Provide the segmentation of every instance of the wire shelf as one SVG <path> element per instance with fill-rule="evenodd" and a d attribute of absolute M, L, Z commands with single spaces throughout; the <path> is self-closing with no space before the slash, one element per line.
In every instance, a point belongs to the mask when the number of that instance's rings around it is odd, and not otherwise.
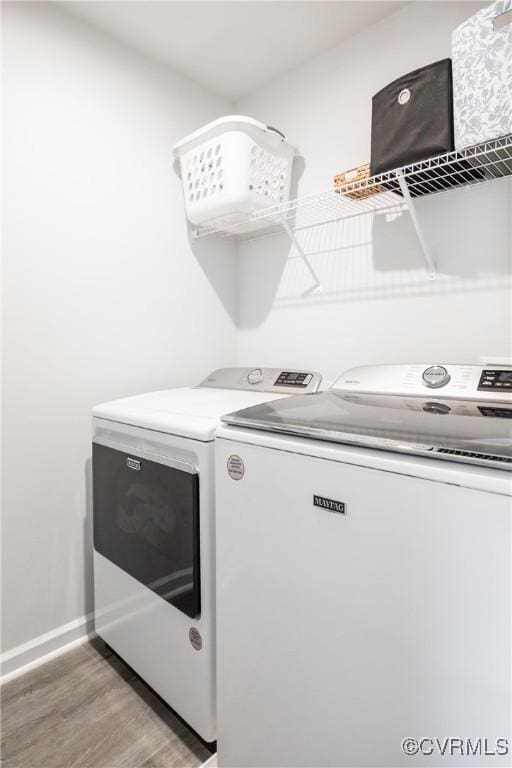
<path fill-rule="evenodd" d="M 194 237 L 199 238 L 214 234 L 239 239 L 244 239 L 273 234 L 286 228 L 295 232 L 311 227 L 338 221 L 370 213 L 392 213 L 409 209 L 413 199 L 512 175 L 512 134 L 462 150 L 450 152 L 358 181 L 347 183 L 326 191 L 282 203 L 243 217 L 235 223 L 218 220 L 193 230 Z"/>

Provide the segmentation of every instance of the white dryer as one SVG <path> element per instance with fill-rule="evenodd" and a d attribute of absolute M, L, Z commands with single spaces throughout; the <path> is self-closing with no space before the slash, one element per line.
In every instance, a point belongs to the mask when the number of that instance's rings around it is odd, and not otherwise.
<path fill-rule="evenodd" d="M 413 365 L 365 367 L 348 370 L 328 392 L 253 407 L 225 417 L 216 442 L 217 535 L 218 763 L 222 768 L 252 766 L 446 766 L 511 766 L 511 474 L 512 460 L 512 368 Z M 238 479 L 228 469 L 234 461 L 241 467 Z"/>
<path fill-rule="evenodd" d="M 97 633 L 207 741 L 216 740 L 215 671 L 215 581 L 214 436 L 221 414 L 298 392 L 315 392 L 322 377 L 312 372 L 254 368 L 229 368 L 216 371 L 198 386 L 155 392 L 99 405 L 93 409 L 93 505 L 95 617 Z"/>

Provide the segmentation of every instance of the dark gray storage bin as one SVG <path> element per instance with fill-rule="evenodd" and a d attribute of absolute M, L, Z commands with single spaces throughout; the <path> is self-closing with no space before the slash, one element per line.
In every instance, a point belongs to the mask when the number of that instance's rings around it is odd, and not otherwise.
<path fill-rule="evenodd" d="M 454 150 L 452 79 L 451 59 L 444 59 L 406 74 L 389 84 L 375 95 L 372 100 L 371 171 L 374 175 Z"/>

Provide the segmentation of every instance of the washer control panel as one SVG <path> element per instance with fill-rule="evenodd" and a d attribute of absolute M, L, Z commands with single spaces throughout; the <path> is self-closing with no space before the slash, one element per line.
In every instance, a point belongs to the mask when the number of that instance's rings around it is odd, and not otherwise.
<path fill-rule="evenodd" d="M 348 370 L 340 376 L 333 386 L 334 390 L 347 392 L 404 396 L 432 397 L 434 389 L 442 399 L 452 398 L 464 400 L 482 400 L 512 403 L 512 365 L 496 367 L 480 365 L 442 364 L 432 363 L 428 364 L 363 366 Z"/>
<path fill-rule="evenodd" d="M 199 386 L 213 388 L 247 390 L 263 392 L 290 394 L 296 393 L 307 394 L 318 391 L 322 378 L 320 374 L 310 371 L 255 367 L 253 368 L 227 368 L 219 369 L 211 373 Z"/>
<path fill-rule="evenodd" d="M 481 391 L 496 390 L 512 391 L 512 370 L 488 368 L 486 368 L 482 371 L 478 388 Z"/>

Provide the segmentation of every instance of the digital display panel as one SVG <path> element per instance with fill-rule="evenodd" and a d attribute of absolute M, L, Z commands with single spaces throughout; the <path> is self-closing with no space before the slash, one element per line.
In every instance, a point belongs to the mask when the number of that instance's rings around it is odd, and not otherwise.
<path fill-rule="evenodd" d="M 274 383 L 274 386 L 306 387 L 311 382 L 312 374 L 302 372 L 282 371 Z"/>
<path fill-rule="evenodd" d="M 505 391 L 512 390 L 512 371 L 499 369 L 485 369 L 482 372 L 478 387 L 478 391 L 490 390 L 488 389 Z"/>
<path fill-rule="evenodd" d="M 479 407 L 478 409 L 482 415 L 486 417 L 505 418 L 512 418 L 512 409 L 501 408 L 491 407 Z"/>

